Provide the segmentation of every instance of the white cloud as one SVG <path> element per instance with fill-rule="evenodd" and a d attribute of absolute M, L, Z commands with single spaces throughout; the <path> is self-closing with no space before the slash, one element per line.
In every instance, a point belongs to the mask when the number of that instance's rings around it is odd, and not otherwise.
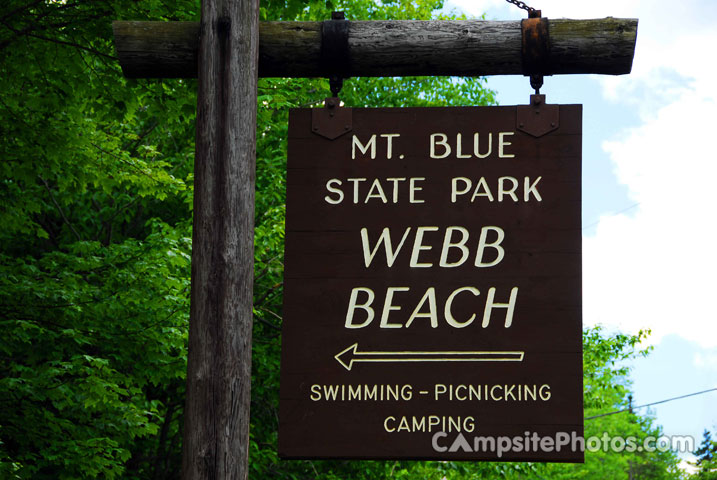
<path fill-rule="evenodd" d="M 632 75 L 599 78 L 607 101 L 628 106 L 637 112 L 641 123 L 604 143 L 603 148 L 613 163 L 617 180 L 627 186 L 629 196 L 640 205 L 628 215 L 606 216 L 601 218 L 594 235 L 584 239 L 584 311 L 586 324 L 601 324 L 628 332 L 648 327 L 654 332 L 649 341 L 656 344 L 666 335 L 676 334 L 706 347 L 717 347 L 717 310 L 713 298 L 717 298 L 717 153 L 715 121 L 717 117 L 717 63 L 713 59 L 713 46 L 717 44 L 717 21 L 713 14 L 715 0 L 683 0 L 678 3 L 661 0 L 605 0 L 601 2 L 566 0 L 526 0 L 548 18 L 600 18 L 608 16 L 639 19 L 638 38 Z M 503 0 L 453 0 L 447 3 L 475 15 L 486 12 L 489 19 L 525 18 L 525 12 Z"/>
<path fill-rule="evenodd" d="M 603 80 L 605 96 L 613 101 L 630 104 L 640 112 L 642 124 L 625 132 L 620 139 L 605 142 L 604 148 L 614 162 L 617 179 L 626 185 L 630 196 L 640 204 L 634 216 L 604 217 L 593 236 L 585 239 L 585 314 L 587 323 L 601 323 L 633 332 L 642 327 L 652 328 L 654 344 L 671 332 L 707 347 L 717 346 L 717 313 L 714 300 L 717 294 L 717 155 L 713 138 L 717 133 L 713 127 L 717 106 L 717 69 L 708 51 L 717 41 L 717 21 L 704 21 L 709 12 L 706 2 L 692 0 L 679 7 L 652 4 L 643 12 L 633 75 Z M 700 15 L 699 4 L 705 8 Z"/>
<path fill-rule="evenodd" d="M 699 369 L 704 369 L 713 370 L 717 373 L 717 350 L 710 351 L 709 350 L 695 353 L 694 360 L 694 366 Z M 717 383 L 713 386 L 717 387 Z"/>

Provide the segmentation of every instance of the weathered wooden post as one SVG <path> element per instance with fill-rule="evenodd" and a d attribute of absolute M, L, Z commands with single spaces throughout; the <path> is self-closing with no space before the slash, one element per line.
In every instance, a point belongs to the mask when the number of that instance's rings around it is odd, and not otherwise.
<path fill-rule="evenodd" d="M 247 475 L 251 363 L 256 108 L 257 104 L 258 26 L 258 0 L 203 0 L 198 73 L 199 80 L 195 172 L 191 307 L 182 473 L 183 479 L 246 479 Z"/>

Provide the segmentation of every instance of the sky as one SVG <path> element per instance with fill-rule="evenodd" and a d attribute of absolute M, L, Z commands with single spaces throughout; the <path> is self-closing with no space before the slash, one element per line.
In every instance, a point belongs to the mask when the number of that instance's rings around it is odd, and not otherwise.
<path fill-rule="evenodd" d="M 526 2 L 548 18 L 639 18 L 635 58 L 631 75 L 614 76 L 573 75 L 546 77 L 541 93 L 547 94 L 547 103 L 584 104 L 583 175 L 583 319 L 586 326 L 601 325 L 609 332 L 636 333 L 643 328 L 652 330 L 644 345 L 654 348 L 648 357 L 631 362 L 636 406 L 717 387 L 717 176 L 717 128 L 717 68 L 712 47 L 717 44 L 716 0 L 603 0 L 599 2 L 568 0 L 531 0 Z M 704 429 L 717 430 L 717 391 L 649 408 L 666 435 L 693 435 L 699 445 Z M 502 0 L 448 0 L 445 6 L 475 16 L 485 13 L 488 20 L 509 20 L 526 18 L 526 12 Z M 526 77 L 490 77 L 488 83 L 501 105 L 526 104 L 532 92 Z"/>

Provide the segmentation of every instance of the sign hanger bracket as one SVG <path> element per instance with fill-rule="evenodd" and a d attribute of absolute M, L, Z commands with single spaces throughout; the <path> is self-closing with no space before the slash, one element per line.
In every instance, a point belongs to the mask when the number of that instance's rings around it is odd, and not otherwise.
<path fill-rule="evenodd" d="M 545 94 L 540 94 L 540 89 L 543 85 L 545 75 L 551 70 L 549 22 L 547 18 L 542 18 L 542 11 L 523 5 L 517 5 L 528 11 L 528 19 L 521 20 L 522 38 L 522 62 L 523 74 L 529 77 L 531 86 L 536 92 L 530 96 L 530 104 L 517 106 L 516 124 L 517 129 L 537 138 L 553 131 L 559 127 L 559 105 L 547 105 Z"/>
<path fill-rule="evenodd" d="M 517 105 L 516 125 L 516 129 L 537 138 L 541 137 L 559 128 L 560 120 L 559 105 L 552 105 L 546 104 L 546 95 L 537 93 L 530 96 L 530 105 Z"/>
<path fill-rule="evenodd" d="M 333 140 L 352 130 L 352 108 L 342 108 L 339 93 L 342 88 L 344 78 L 348 78 L 348 73 L 350 69 L 350 58 L 348 38 L 350 21 L 346 21 L 344 11 L 334 11 L 331 15 L 331 20 L 323 21 L 321 27 L 321 54 L 320 58 L 321 68 L 328 76 L 332 96 L 325 99 L 325 109 L 316 108 L 312 110 L 312 132 L 328 139 Z"/>
<path fill-rule="evenodd" d="M 320 64 L 322 69 L 329 78 L 330 87 L 333 97 L 337 97 L 343 85 L 344 78 L 348 78 L 348 73 L 350 71 L 349 30 L 350 22 L 346 20 L 344 11 L 333 11 L 331 15 L 331 19 L 322 22 L 321 28 Z"/>
<path fill-rule="evenodd" d="M 529 10 L 529 18 L 521 21 L 522 37 L 522 50 L 521 48 L 523 74 L 529 77 L 531 87 L 535 90 L 535 94 L 539 96 L 543 81 L 544 75 L 550 71 L 550 41 L 549 22 L 548 18 L 543 18 L 540 10 Z"/>

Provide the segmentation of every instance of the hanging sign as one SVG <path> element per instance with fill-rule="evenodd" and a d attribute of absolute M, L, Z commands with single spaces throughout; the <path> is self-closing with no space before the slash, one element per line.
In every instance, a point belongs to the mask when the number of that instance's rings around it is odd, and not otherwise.
<path fill-rule="evenodd" d="M 279 454 L 285 458 L 325 458 L 562 461 L 582 461 L 581 246 L 581 105 L 504 107 L 343 109 L 320 122 L 314 109 L 291 110 L 289 127 L 284 303 L 280 402 Z"/>

